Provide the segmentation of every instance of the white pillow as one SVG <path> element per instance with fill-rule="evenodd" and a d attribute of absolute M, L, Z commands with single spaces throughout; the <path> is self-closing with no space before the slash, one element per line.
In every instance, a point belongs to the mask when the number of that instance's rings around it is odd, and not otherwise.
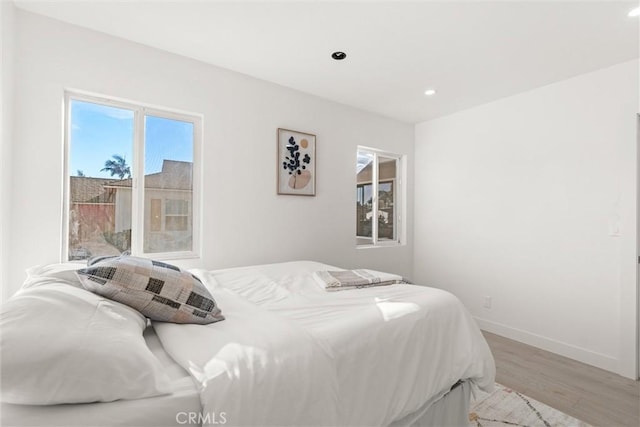
<path fill-rule="evenodd" d="M 1 400 L 7 403 L 41 405 L 92 402 L 106 402 L 121 399 L 135 399 L 169 393 L 170 381 L 159 362 L 147 347 L 142 334 L 147 322 L 142 315 L 129 307 L 68 284 L 52 282 L 21 290 L 0 307 Z"/>
<path fill-rule="evenodd" d="M 68 262 L 64 263 L 43 265 L 38 265 L 31 267 L 26 270 L 27 277 L 22 286 L 22 289 L 40 286 L 41 285 L 51 283 L 65 283 L 76 287 L 83 288 L 75 273 L 79 269 L 84 267 L 84 264 Z"/>

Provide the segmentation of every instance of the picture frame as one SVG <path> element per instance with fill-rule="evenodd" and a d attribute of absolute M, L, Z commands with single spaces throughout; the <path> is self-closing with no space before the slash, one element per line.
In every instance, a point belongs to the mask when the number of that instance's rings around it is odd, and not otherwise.
<path fill-rule="evenodd" d="M 286 195 L 315 196 L 316 188 L 316 135 L 282 128 L 277 128 L 277 194 Z"/>

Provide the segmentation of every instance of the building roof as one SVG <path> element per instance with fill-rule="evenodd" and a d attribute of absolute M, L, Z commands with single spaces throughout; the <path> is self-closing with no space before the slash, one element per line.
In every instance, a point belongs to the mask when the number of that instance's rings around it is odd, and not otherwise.
<path fill-rule="evenodd" d="M 115 197 L 114 189 L 127 187 L 131 188 L 132 184 L 132 178 L 124 179 L 100 178 L 88 177 L 70 176 L 70 199 L 71 203 L 115 203 Z M 192 177 L 193 163 L 170 160 L 164 160 L 161 172 L 150 174 L 145 176 L 145 188 L 176 190 L 192 190 Z"/>
<path fill-rule="evenodd" d="M 192 190 L 192 184 L 193 163 L 189 162 L 170 160 L 164 160 L 161 172 L 145 175 L 145 188 L 180 190 Z M 105 186 L 109 187 L 131 187 L 131 178 L 123 180 L 113 180 Z"/>
<path fill-rule="evenodd" d="M 115 180 L 108 178 L 96 178 L 90 177 L 70 176 L 70 199 L 71 203 L 114 203 L 113 195 L 105 191 L 105 185 Z"/>

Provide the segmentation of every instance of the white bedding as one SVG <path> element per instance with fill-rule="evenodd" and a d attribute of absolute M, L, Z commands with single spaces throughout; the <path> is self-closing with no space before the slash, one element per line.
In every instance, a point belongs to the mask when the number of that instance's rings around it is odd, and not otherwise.
<path fill-rule="evenodd" d="M 223 412 L 228 425 L 387 425 L 423 407 L 426 402 L 444 393 L 459 379 L 467 379 L 480 389 L 489 390 L 494 384 L 495 366 L 490 350 L 470 314 L 453 295 L 438 289 L 402 284 L 331 293 L 314 278 L 313 272 L 338 268 L 314 262 L 294 262 L 215 271 L 192 270 L 212 291 L 228 320 L 207 326 L 154 323 L 158 335 L 168 353 L 200 383 L 205 425 L 208 417 L 218 419 Z"/>
<path fill-rule="evenodd" d="M 294 425 L 336 425 L 337 387 L 333 365 L 326 353 L 304 329 L 289 320 L 256 306 L 228 290 L 217 289 L 214 296 L 226 317 L 225 321 L 207 325 L 180 325 L 168 323 L 154 322 L 154 327 L 167 352 L 182 366 L 190 372 L 200 385 L 201 401 L 203 409 L 202 425 L 212 425 L 224 418 L 226 425 L 239 426 Z"/>

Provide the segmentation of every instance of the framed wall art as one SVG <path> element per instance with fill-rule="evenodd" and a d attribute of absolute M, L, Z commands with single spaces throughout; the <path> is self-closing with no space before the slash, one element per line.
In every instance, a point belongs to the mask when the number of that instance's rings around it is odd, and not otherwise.
<path fill-rule="evenodd" d="M 316 169 L 315 164 L 316 135 L 280 128 L 277 131 L 278 168 L 277 179 L 277 192 L 281 195 L 292 195 L 315 196 Z"/>

